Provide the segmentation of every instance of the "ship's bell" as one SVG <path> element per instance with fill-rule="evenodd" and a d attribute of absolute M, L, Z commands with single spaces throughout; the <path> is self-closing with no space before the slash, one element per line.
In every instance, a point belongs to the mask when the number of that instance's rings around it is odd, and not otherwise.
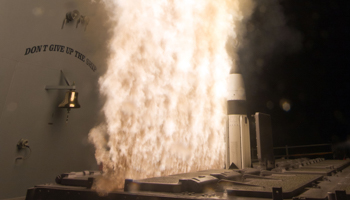
<path fill-rule="evenodd" d="M 70 90 L 71 91 L 67 91 L 64 99 L 61 104 L 59 104 L 58 108 L 69 108 L 67 109 L 74 108 L 80 108 L 80 105 L 78 101 L 78 92 L 77 92 Z"/>

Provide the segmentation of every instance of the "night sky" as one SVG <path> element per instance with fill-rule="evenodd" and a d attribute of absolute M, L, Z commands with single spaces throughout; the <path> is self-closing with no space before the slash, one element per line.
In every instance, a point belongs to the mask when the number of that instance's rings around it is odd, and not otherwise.
<path fill-rule="evenodd" d="M 350 1 L 320 0 L 261 0 L 256 7 L 254 14 L 246 25 L 246 33 L 240 46 L 238 62 L 245 80 L 249 116 L 257 112 L 263 112 L 271 115 L 274 146 L 314 144 L 337 142 L 345 142 L 350 134 L 350 54 L 349 42 L 350 38 Z M 289 102 L 291 106 L 289 111 L 282 110 L 281 102 Z"/>

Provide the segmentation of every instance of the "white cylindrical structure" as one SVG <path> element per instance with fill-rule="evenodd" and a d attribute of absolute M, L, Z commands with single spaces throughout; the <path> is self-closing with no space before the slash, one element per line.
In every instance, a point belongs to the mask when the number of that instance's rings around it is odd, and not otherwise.
<path fill-rule="evenodd" d="M 239 72 L 237 68 L 232 70 L 230 76 L 229 74 L 228 85 L 227 114 L 227 123 L 226 146 L 226 168 L 229 168 L 233 163 L 237 168 L 242 169 L 249 167 L 251 167 L 250 139 L 249 125 L 249 121 L 247 117 L 246 110 L 246 98 L 244 84 L 242 75 Z"/>

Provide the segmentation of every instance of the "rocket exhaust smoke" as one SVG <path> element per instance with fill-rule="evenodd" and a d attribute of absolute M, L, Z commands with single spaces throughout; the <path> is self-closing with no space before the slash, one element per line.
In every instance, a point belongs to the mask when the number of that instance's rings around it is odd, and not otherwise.
<path fill-rule="evenodd" d="M 230 69 L 235 63 L 227 52 L 227 45 L 236 38 L 235 26 L 246 16 L 250 14 L 252 7 L 251 1 L 225 0 L 167 0 L 129 0 L 105 0 L 106 8 L 115 26 L 111 28 L 113 36 L 109 44 L 110 52 L 107 71 L 99 80 L 101 93 L 106 99 L 103 109 L 105 117 L 105 122 L 91 130 L 89 136 L 96 149 L 95 155 L 98 163 L 103 163 L 104 176 L 96 185 L 98 191 L 110 191 L 123 186 L 125 177 L 135 179 L 208 169 L 224 167 L 224 155 L 225 145 L 224 138 L 226 127 L 226 97 L 227 87 L 226 82 Z"/>

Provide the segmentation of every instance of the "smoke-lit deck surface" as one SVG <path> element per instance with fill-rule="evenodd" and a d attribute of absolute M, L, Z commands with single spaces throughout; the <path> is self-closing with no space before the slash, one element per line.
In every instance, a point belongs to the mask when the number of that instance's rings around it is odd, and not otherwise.
<path fill-rule="evenodd" d="M 93 182 L 100 176 L 100 172 L 91 172 L 87 171 L 79 173 L 71 173 L 63 174 L 56 179 L 56 182 L 60 183 L 41 185 L 28 189 L 26 200 L 49 199 L 63 199 L 67 200 L 72 199 L 99 199 L 103 200 L 118 199 L 183 199 L 278 199 L 328 199 L 337 196 L 337 200 L 343 197 L 350 197 L 350 186 L 349 182 L 350 172 L 350 160 L 298 159 L 294 160 L 279 160 L 276 164 L 277 167 L 270 171 L 251 168 L 241 170 L 235 169 L 218 169 L 208 170 L 190 173 L 185 173 L 162 177 L 156 177 L 138 180 L 126 179 L 124 190 L 119 190 L 104 194 L 98 193 L 94 190 Z"/>

